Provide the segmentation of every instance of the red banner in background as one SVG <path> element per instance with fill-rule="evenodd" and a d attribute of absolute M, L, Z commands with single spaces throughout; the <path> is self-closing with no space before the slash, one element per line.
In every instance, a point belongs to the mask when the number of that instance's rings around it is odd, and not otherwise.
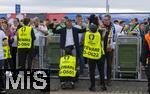
<path fill-rule="evenodd" d="M 56 19 L 58 20 L 56 21 L 60 21 L 64 16 L 65 18 L 65 14 L 59 13 L 47 13 L 46 16 L 46 18 L 51 20 Z"/>

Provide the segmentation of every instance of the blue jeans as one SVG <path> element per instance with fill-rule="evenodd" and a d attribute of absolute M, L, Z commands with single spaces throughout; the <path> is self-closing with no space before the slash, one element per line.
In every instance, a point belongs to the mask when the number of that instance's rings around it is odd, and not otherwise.
<path fill-rule="evenodd" d="M 79 62 L 80 68 L 80 73 L 81 75 L 84 71 L 85 63 L 83 55 L 83 46 L 80 46 L 80 50 L 79 48 L 80 52 Z"/>

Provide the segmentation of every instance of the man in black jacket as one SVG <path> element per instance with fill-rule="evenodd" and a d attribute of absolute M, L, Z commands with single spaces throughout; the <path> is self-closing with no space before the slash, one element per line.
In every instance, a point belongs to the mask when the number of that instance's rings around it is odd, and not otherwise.
<path fill-rule="evenodd" d="M 66 23 L 66 27 L 58 30 L 57 31 L 55 27 L 53 30 L 53 33 L 60 34 L 60 47 L 61 49 L 65 49 L 65 47 L 70 46 L 74 46 L 75 50 L 76 48 L 76 54 L 78 58 L 80 54 L 79 53 L 79 40 L 78 33 L 81 33 L 86 32 L 86 28 L 84 29 L 80 29 L 73 27 L 71 19 L 67 19 Z"/>

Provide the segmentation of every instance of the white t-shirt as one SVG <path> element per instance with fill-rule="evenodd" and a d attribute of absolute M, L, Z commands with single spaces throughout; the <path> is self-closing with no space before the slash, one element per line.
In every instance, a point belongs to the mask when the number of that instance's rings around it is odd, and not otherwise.
<path fill-rule="evenodd" d="M 123 30 L 121 33 L 121 31 L 123 27 L 119 25 L 114 24 L 115 29 L 117 36 L 121 35 L 125 35 L 124 34 Z"/>
<path fill-rule="evenodd" d="M 14 40 L 12 44 L 12 47 L 17 47 L 17 35 L 13 35 L 13 38 Z M 17 27 L 16 28 L 13 24 L 11 27 L 11 32 L 13 33 L 18 32 L 16 31 Z"/>
<path fill-rule="evenodd" d="M 36 40 L 34 41 L 34 45 L 37 46 L 39 46 L 39 43 L 41 45 L 40 41 L 40 37 L 43 36 L 45 36 L 43 32 L 42 34 L 42 32 L 37 30 L 37 28 L 33 28 L 35 34 Z M 40 30 L 47 31 L 47 27 L 39 25 L 39 27 L 38 27 Z M 42 44 L 44 47 L 45 43 L 45 39 L 42 39 Z"/>
<path fill-rule="evenodd" d="M 3 39 L 6 37 L 4 32 L 1 30 L 0 31 L 0 60 L 3 60 L 4 58 L 4 54 L 2 44 Z"/>
<path fill-rule="evenodd" d="M 65 47 L 69 46 L 70 45 L 74 45 L 73 34 L 73 33 L 72 29 L 67 29 L 66 36 L 66 40 Z"/>
<path fill-rule="evenodd" d="M 84 34 L 80 33 L 78 34 L 79 38 L 79 43 L 80 43 L 83 35 Z M 77 25 L 73 26 L 79 29 L 81 29 L 81 26 Z"/>
<path fill-rule="evenodd" d="M 84 33 L 80 33 L 78 34 L 79 36 L 79 44 L 82 40 L 82 36 L 83 38 Z M 82 29 L 80 25 L 74 25 L 74 27 L 79 28 L 77 29 Z M 84 22 L 82 26 L 85 28 L 86 28 L 86 24 Z"/>
<path fill-rule="evenodd" d="M 17 47 L 17 35 L 15 35 L 13 36 L 14 40 L 12 44 L 12 47 Z"/>

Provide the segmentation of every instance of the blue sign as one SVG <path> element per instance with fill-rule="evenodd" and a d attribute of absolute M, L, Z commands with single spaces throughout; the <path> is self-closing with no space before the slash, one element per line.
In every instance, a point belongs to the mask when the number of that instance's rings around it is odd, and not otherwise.
<path fill-rule="evenodd" d="M 21 5 L 20 4 L 16 4 L 15 6 L 15 10 L 16 14 L 19 14 L 21 11 Z"/>

